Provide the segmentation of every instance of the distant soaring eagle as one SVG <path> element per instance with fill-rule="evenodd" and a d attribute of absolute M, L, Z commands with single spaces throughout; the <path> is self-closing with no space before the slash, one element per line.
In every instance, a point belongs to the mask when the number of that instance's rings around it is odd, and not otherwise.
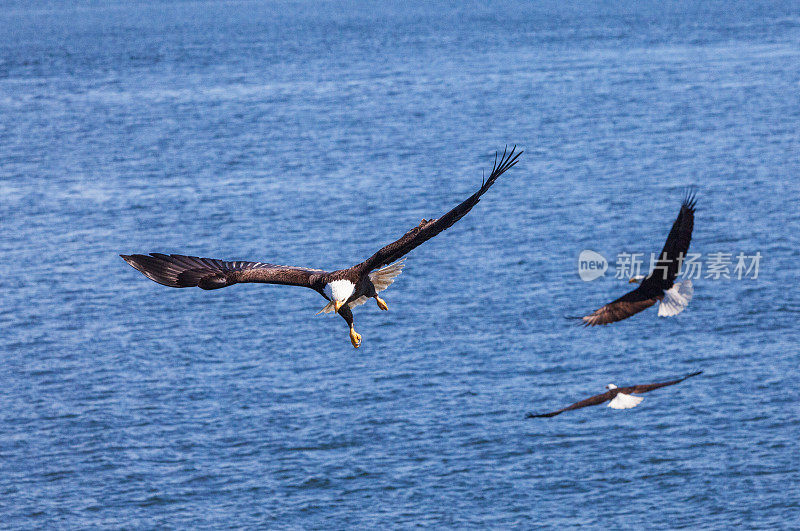
<path fill-rule="evenodd" d="M 660 301 L 658 315 L 663 317 L 676 315 L 685 309 L 693 296 L 693 287 L 690 279 L 676 283 L 676 278 L 690 245 L 693 227 L 695 207 L 696 203 L 694 193 L 688 191 L 677 218 L 674 223 L 654 269 L 647 277 L 637 276 L 630 279 L 629 283 L 642 282 L 636 289 L 581 318 L 586 326 L 604 325 L 625 319 L 647 308 Z"/>
<path fill-rule="evenodd" d="M 404 264 L 399 259 L 415 248 L 450 227 L 463 217 L 479 202 L 480 198 L 494 183 L 498 177 L 517 163 L 522 151 L 515 154 L 516 145 L 509 153 L 506 148 L 498 163 L 497 153 L 491 174 L 483 183 L 478 191 L 440 218 L 422 221 L 396 241 L 385 246 L 365 261 L 349 268 L 330 272 L 322 270 L 246 261 L 228 261 L 171 254 L 151 253 L 147 255 L 120 255 L 126 262 L 152 280 L 166 286 L 179 288 L 196 286 L 208 290 L 221 288 L 240 283 L 263 283 L 301 286 L 315 290 L 330 302 L 318 313 L 338 312 L 349 325 L 351 343 L 357 349 L 360 345 L 362 336 L 355 331 L 351 309 L 364 303 L 370 298 L 374 298 L 380 310 L 388 310 L 386 303 L 377 294 L 386 289 L 401 272 Z"/>
<path fill-rule="evenodd" d="M 629 409 L 637 406 L 643 399 L 642 397 L 632 396 L 632 394 L 639 394 L 648 392 L 659 388 L 676 384 L 681 382 L 691 377 L 701 374 L 702 370 L 675 380 L 665 382 L 640 385 L 619 388 L 613 384 L 609 384 L 605 387 L 609 390 L 602 394 L 596 395 L 561 409 L 551 412 L 543 414 L 538 414 L 528 413 L 525 418 L 552 417 L 566 411 L 597 405 L 609 401 L 608 407 L 616 409 Z"/>

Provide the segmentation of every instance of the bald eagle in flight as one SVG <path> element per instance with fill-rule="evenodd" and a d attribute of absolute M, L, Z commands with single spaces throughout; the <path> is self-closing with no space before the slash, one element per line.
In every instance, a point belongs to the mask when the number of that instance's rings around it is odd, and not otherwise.
<path fill-rule="evenodd" d="M 525 418 L 552 417 L 569 410 L 579 409 L 584 407 L 598 405 L 609 400 L 608 407 L 615 409 L 629 409 L 637 406 L 644 398 L 635 396 L 632 394 L 640 394 L 652 391 L 659 388 L 677 384 L 691 377 L 699 375 L 703 371 L 699 371 L 687 375 L 681 378 L 665 382 L 639 385 L 620 388 L 613 384 L 606 385 L 607 392 L 583 400 L 561 409 L 547 413 L 541 414 L 528 413 Z"/>
<path fill-rule="evenodd" d="M 653 271 L 647 277 L 637 276 L 630 279 L 629 283 L 640 283 L 638 287 L 632 291 L 581 318 L 585 326 L 604 325 L 623 320 L 659 302 L 658 315 L 664 317 L 676 315 L 685 309 L 693 296 L 693 287 L 690 279 L 675 283 L 675 281 L 690 245 L 693 227 L 696 200 L 693 191 L 688 191 L 684 199 L 679 214 L 673 225 Z"/>
<path fill-rule="evenodd" d="M 319 313 L 336 312 L 346 321 L 350 329 L 349 335 L 353 347 L 359 348 L 362 336 L 355 331 L 352 309 L 373 297 L 381 310 L 388 310 L 387 303 L 377 294 L 387 288 L 401 272 L 404 265 L 399 259 L 423 243 L 450 227 L 467 214 L 479 201 L 482 195 L 493 185 L 497 178 L 517 163 L 522 151 L 515 154 L 516 146 L 509 152 L 507 148 L 499 159 L 497 152 L 491 174 L 482 184 L 478 191 L 440 218 L 431 220 L 423 220 L 400 238 L 382 248 L 366 260 L 349 268 L 330 272 L 318 269 L 277 265 L 269 263 L 246 261 L 226 261 L 173 254 L 169 255 L 159 253 L 120 255 L 127 263 L 155 282 L 171 287 L 180 288 L 196 286 L 206 290 L 218 289 L 240 283 L 262 283 L 301 286 L 315 290 L 329 302 Z"/>

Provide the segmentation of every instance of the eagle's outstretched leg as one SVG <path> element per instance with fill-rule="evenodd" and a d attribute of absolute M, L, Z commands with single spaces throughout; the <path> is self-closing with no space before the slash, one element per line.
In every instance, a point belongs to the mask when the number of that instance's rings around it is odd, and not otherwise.
<path fill-rule="evenodd" d="M 365 294 L 368 297 L 374 298 L 380 310 L 388 311 L 388 306 L 384 300 L 378 296 L 377 292 L 373 283 L 371 281 Z"/>
<path fill-rule="evenodd" d="M 361 335 L 356 332 L 354 328 L 354 322 L 352 312 L 346 304 L 345 306 L 341 307 L 338 313 L 343 317 L 348 324 L 350 329 L 349 334 L 351 342 L 354 348 L 359 348 L 361 341 Z"/>

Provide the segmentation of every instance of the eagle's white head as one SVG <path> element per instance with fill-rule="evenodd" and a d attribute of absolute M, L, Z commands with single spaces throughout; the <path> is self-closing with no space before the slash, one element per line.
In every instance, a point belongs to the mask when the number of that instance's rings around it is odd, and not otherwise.
<path fill-rule="evenodd" d="M 337 312 L 340 308 L 352 295 L 355 289 L 355 285 L 348 280 L 340 279 L 326 284 L 324 291 L 327 297 L 334 303 L 334 307 Z"/>
<path fill-rule="evenodd" d="M 646 277 L 643 275 L 635 275 L 629 279 L 629 283 L 639 283 Z"/>
<path fill-rule="evenodd" d="M 617 386 L 613 384 L 607 384 L 606 387 L 606 389 L 610 390 L 617 389 Z"/>

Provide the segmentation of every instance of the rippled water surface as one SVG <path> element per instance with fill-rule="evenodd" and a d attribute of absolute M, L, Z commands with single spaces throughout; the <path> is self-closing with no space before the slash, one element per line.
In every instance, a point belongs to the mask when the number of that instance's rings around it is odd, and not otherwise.
<path fill-rule="evenodd" d="M 0 331 L 0 513 L 9 527 L 432 527 L 800 527 L 798 224 L 800 192 L 800 6 L 792 2 L 626 2 L 607 8 L 588 1 L 441 5 L 197 1 L 168 3 L 7 2 L 0 13 Z M 355 311 L 364 346 L 354 351 L 339 317 L 313 315 L 325 302 L 309 289 L 245 284 L 213 292 L 169 289 L 149 281 L 118 259 L 118 253 L 161 251 L 339 269 L 360 261 L 419 222 L 441 214 L 476 189 L 494 154 L 508 142 L 527 151 L 466 219 L 410 254 L 405 271 L 387 292 L 388 314 L 369 304 Z M 583 330 L 563 316 L 586 313 L 630 288 L 613 274 L 616 253 L 659 251 L 687 186 L 697 188 L 698 205 L 692 252 L 762 253 L 758 279 L 698 280 L 690 308 L 674 319 L 659 319 L 653 309 L 610 327 Z M 526 411 L 548 411 L 617 385 L 656 381 L 698 370 L 704 375 L 647 396 L 636 410 L 584 409 L 550 419 L 524 419 Z M 582 283 L 575 260 L 583 248 L 601 252 L 613 262 L 604 278 Z"/>

